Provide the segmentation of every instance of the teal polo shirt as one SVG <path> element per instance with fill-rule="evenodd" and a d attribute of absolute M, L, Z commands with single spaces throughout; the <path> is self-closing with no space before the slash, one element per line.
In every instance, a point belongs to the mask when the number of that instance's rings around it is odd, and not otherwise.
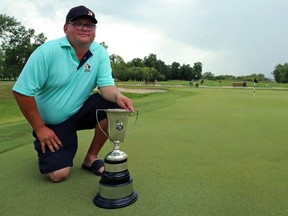
<path fill-rule="evenodd" d="M 35 98 L 38 109 L 43 120 L 47 124 L 57 124 L 63 122 L 78 111 L 91 94 L 93 90 L 96 86 L 101 87 L 114 85 L 114 81 L 112 75 L 109 56 L 104 47 L 94 42 L 90 45 L 90 55 L 80 63 L 77 57 L 74 49 L 65 36 L 59 39 L 47 42 L 36 49 L 29 58 L 13 88 L 14 91 L 27 96 L 31 96 Z"/>

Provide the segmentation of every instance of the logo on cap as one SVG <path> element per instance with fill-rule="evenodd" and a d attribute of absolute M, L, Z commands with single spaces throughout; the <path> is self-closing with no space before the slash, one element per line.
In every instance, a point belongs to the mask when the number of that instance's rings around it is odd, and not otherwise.
<path fill-rule="evenodd" d="M 93 13 L 90 11 L 88 11 L 88 15 L 91 16 L 93 16 Z"/>

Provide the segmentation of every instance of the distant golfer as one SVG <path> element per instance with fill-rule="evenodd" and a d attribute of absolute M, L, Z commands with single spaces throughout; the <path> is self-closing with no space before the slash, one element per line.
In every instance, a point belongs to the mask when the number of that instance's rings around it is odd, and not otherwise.
<path fill-rule="evenodd" d="M 193 80 L 194 82 L 193 78 L 190 82 L 189 80 L 189 85 L 192 86 L 193 86 Z"/>
<path fill-rule="evenodd" d="M 57 182 L 64 180 L 70 173 L 78 143 L 76 130 L 95 129 L 95 134 L 93 138 L 89 149 L 82 165 L 83 168 L 92 172 L 97 175 L 101 175 L 103 171 L 103 161 L 98 158 L 98 154 L 107 139 L 97 125 L 95 114 L 97 109 L 117 108 L 121 107 L 129 110 L 134 111 L 133 104 L 131 100 L 120 93 L 115 86 L 111 71 L 109 55 L 102 46 L 94 42 L 96 25 L 97 21 L 93 12 L 89 9 L 83 6 L 79 6 L 73 8 L 68 12 L 64 26 L 65 37 L 45 43 L 36 49 L 29 59 L 21 73 L 19 78 L 13 88 L 13 92 L 16 100 L 23 114 L 33 128 L 33 135 L 35 139 L 34 145 L 39 157 L 39 168 L 41 173 L 47 176 L 50 181 Z M 105 113 L 99 112 L 99 120 L 102 128 L 107 129 L 107 118 Z M 100 90 L 102 94 L 92 92 L 97 86 Z"/>
<path fill-rule="evenodd" d="M 256 78 L 254 78 L 254 83 L 253 94 L 255 97 L 256 93 L 256 85 L 258 82 Z"/>

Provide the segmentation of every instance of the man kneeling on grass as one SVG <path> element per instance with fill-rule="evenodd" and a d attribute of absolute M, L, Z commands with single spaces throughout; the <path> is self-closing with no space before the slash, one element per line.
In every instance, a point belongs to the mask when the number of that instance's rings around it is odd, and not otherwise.
<path fill-rule="evenodd" d="M 103 161 L 98 158 L 98 154 L 107 139 L 99 128 L 96 118 L 96 109 L 120 108 L 119 107 L 133 111 L 133 104 L 131 100 L 120 93 L 115 86 L 111 71 L 109 56 L 104 48 L 100 45 L 94 42 L 96 25 L 97 21 L 93 12 L 89 9 L 83 6 L 79 6 L 73 8 L 68 12 L 64 26 L 65 37 L 45 43 L 34 51 L 27 62 L 13 88 L 13 92 L 17 102 L 23 114 L 32 127 L 35 140 L 34 144 L 39 158 L 39 168 L 41 173 L 47 176 L 50 181 L 57 182 L 64 180 L 70 173 L 77 147 L 77 130 L 90 129 L 95 129 L 95 133 L 86 156 L 81 167 L 97 175 L 101 175 L 104 170 Z M 100 126 L 107 130 L 107 117 L 105 112 L 99 112 L 98 118 Z M 98 86 L 101 93 L 92 94 L 93 90 Z"/>

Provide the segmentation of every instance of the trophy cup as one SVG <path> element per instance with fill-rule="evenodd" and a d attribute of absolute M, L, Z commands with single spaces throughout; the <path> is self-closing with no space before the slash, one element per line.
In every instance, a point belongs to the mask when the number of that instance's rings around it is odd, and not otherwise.
<path fill-rule="evenodd" d="M 106 155 L 104 162 L 104 171 L 99 182 L 99 191 L 93 200 L 93 202 L 97 207 L 112 209 L 124 207 L 129 205 L 133 203 L 137 200 L 137 195 L 133 189 L 133 184 L 132 178 L 129 173 L 128 168 L 127 162 L 128 158 L 126 154 L 122 151 L 120 151 L 119 145 L 124 141 L 126 129 L 131 111 L 122 109 L 107 109 L 103 110 L 96 110 L 96 116 L 98 124 L 103 133 L 105 134 L 114 145 L 114 149 Z M 104 132 L 100 125 L 98 121 L 98 111 L 105 111 L 107 115 L 108 125 L 108 135 Z M 136 123 L 138 116 L 138 111 L 137 113 L 137 117 L 134 124 Z"/>

